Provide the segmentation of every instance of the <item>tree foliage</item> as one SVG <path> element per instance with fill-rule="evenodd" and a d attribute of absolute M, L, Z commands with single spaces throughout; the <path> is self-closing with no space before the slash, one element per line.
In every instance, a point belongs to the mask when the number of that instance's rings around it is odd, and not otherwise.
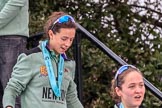
<path fill-rule="evenodd" d="M 96 1 L 90 0 L 56 0 L 29 0 L 30 2 L 29 13 L 30 11 L 30 34 L 32 35 L 43 31 L 43 25 L 50 13 L 54 11 L 64 11 L 74 16 L 78 23 L 81 25 L 94 35 L 125 61 L 130 64 L 137 66 L 143 73 L 145 78 L 158 88 L 161 92 L 162 90 L 162 39 L 162 17 L 161 19 L 162 11 L 161 6 L 162 4 L 160 0 L 154 0 L 153 2 L 149 0 L 145 0 L 145 2 L 134 0 L 134 2 L 130 2 L 127 0 L 94 0 Z M 114 61 L 102 52 L 94 45 L 86 39 L 82 39 L 81 47 L 82 49 L 82 63 L 83 85 L 83 103 L 86 108 L 110 108 L 113 104 L 109 93 L 111 84 L 111 80 L 114 76 L 115 72 L 120 65 Z M 147 91 L 143 105 L 149 108 L 160 108 L 162 102 L 151 93 Z"/>

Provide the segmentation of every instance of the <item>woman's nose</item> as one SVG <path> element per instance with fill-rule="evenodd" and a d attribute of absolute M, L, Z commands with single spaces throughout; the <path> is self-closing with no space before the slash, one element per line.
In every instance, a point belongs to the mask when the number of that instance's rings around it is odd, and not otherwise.
<path fill-rule="evenodd" d="M 67 40 L 65 43 L 66 48 L 67 47 L 70 47 L 72 43 L 70 40 Z"/>
<path fill-rule="evenodd" d="M 138 87 L 136 87 L 135 92 L 138 93 L 142 91 L 142 88 Z"/>

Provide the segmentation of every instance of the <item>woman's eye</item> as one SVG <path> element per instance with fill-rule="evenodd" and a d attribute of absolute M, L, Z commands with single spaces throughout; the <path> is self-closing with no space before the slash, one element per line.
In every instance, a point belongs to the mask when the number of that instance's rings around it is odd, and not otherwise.
<path fill-rule="evenodd" d="M 64 41 L 66 41 L 66 38 L 60 38 Z"/>
<path fill-rule="evenodd" d="M 134 88 L 136 86 L 134 85 L 130 85 L 129 88 Z"/>
<path fill-rule="evenodd" d="M 136 86 L 129 86 L 129 88 L 134 88 Z"/>
<path fill-rule="evenodd" d="M 73 41 L 75 39 L 70 39 L 70 41 Z"/>
<path fill-rule="evenodd" d="M 141 84 L 140 87 L 143 87 L 145 85 Z"/>

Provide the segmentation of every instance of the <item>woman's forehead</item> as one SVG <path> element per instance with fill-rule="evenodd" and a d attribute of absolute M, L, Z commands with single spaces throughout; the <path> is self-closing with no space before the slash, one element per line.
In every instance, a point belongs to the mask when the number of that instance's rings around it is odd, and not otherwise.
<path fill-rule="evenodd" d="M 127 74 L 124 78 L 124 82 L 126 83 L 127 82 L 131 82 L 129 83 L 133 82 L 137 82 L 135 83 L 139 82 L 143 82 L 143 76 L 141 75 L 142 74 L 136 71 L 133 71 L 128 73 Z"/>

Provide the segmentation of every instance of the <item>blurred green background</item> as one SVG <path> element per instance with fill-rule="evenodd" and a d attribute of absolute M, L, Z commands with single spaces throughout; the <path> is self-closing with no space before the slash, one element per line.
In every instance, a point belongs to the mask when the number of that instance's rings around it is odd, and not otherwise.
<path fill-rule="evenodd" d="M 143 4 L 136 0 L 132 3 L 129 2 L 129 0 L 123 0 L 121 3 L 121 0 L 56 0 L 29 0 L 30 4 L 29 10 L 30 14 L 30 36 L 34 35 L 43 31 L 43 27 L 46 20 L 49 15 L 54 11 L 63 11 L 68 13 L 74 17 L 76 21 L 90 32 L 95 36 L 108 47 L 125 61 L 129 64 L 132 64 L 138 67 L 143 73 L 145 78 L 155 86 L 162 92 L 162 29 L 162 21 L 161 17 L 162 13 L 159 4 L 160 0 L 152 2 L 148 0 Z M 111 85 L 110 83 L 116 71 L 120 65 L 114 61 L 97 48 L 96 46 L 86 39 L 82 39 L 81 44 L 82 71 L 83 87 L 83 104 L 85 108 L 110 108 L 114 103 L 111 98 L 109 93 Z M 143 104 L 147 108 L 158 108 L 162 107 L 162 102 L 151 93 L 150 91 L 146 90 L 145 98 Z"/>

